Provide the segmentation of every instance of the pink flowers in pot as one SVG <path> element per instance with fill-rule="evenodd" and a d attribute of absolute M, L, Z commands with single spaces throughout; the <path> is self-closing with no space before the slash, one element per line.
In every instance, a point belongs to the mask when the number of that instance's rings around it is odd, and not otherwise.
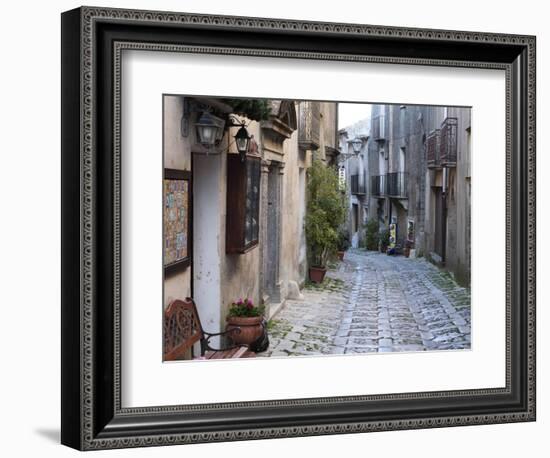
<path fill-rule="evenodd" d="M 253 300 L 247 297 L 245 298 L 240 298 L 236 301 L 231 304 L 229 310 L 229 316 L 252 317 L 259 316 L 263 314 L 263 306 L 255 306 Z"/>

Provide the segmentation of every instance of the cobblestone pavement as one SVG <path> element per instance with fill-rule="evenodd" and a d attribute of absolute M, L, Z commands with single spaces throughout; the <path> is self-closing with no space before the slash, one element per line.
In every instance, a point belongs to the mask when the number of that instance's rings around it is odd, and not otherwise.
<path fill-rule="evenodd" d="M 424 259 L 415 259 L 350 249 L 345 255 L 345 259 L 328 272 L 322 285 L 309 284 L 303 291 L 304 300 L 288 300 L 282 310 L 269 322 L 270 348 L 259 356 L 279 356 L 439 350 L 470 348 L 470 290 L 459 286 L 448 273 L 441 270 Z"/>

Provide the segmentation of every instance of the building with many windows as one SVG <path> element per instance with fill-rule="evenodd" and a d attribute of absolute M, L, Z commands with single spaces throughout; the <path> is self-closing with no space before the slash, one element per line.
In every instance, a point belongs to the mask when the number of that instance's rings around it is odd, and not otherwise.
<path fill-rule="evenodd" d="M 403 105 L 388 105 L 365 105 L 365 120 L 339 130 L 342 155 L 340 162 L 345 173 L 346 188 L 350 204 L 349 232 L 355 246 L 361 245 L 364 235 L 364 224 L 371 219 L 378 221 L 380 230 L 391 229 L 392 243 L 398 251 L 405 251 L 415 256 L 424 256 L 433 262 L 446 268 L 463 284 L 470 284 L 470 153 L 471 117 L 470 108 Z"/>

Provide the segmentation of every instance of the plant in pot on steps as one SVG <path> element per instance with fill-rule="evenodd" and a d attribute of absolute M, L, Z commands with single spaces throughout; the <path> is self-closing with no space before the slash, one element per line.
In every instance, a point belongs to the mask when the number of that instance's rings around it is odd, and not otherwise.
<path fill-rule="evenodd" d="M 385 253 L 386 253 L 388 247 L 390 242 L 390 233 L 388 229 L 383 229 L 379 234 L 379 248 L 380 252 Z"/>
<path fill-rule="evenodd" d="M 340 228 L 338 236 L 337 251 L 337 257 L 341 262 L 344 258 L 345 252 L 349 249 L 350 245 L 349 236 L 347 232 L 341 228 Z"/>
<path fill-rule="evenodd" d="M 379 226 L 379 222 L 375 219 L 369 219 L 365 227 L 365 245 L 366 249 L 371 251 L 375 251 L 379 249 L 379 241 L 380 237 Z"/>
<path fill-rule="evenodd" d="M 339 229 L 345 221 L 346 207 L 343 194 L 339 191 L 339 182 L 336 170 L 326 165 L 317 159 L 313 161 L 312 165 L 308 171 L 307 200 L 307 206 L 305 226 L 309 263 L 309 277 L 312 282 L 321 283 L 326 273 L 326 266 L 328 258 L 337 251 L 339 238 Z"/>
<path fill-rule="evenodd" d="M 251 347 L 251 350 L 256 351 L 254 347 L 261 339 L 265 333 L 264 307 L 254 305 L 253 300 L 249 298 L 241 298 L 231 303 L 226 320 L 226 331 L 235 330 L 229 333 L 231 340 L 238 345 L 247 345 Z"/>

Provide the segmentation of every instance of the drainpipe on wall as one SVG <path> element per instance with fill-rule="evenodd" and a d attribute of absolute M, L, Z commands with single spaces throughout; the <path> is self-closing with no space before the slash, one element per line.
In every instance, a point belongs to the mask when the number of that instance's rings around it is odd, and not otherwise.
<path fill-rule="evenodd" d="M 446 231 L 447 227 L 447 200 L 448 178 L 448 168 L 444 166 L 443 171 L 443 178 L 442 201 L 442 251 L 441 255 L 442 259 L 442 264 L 445 265 L 446 259 L 446 247 L 447 235 Z"/>

